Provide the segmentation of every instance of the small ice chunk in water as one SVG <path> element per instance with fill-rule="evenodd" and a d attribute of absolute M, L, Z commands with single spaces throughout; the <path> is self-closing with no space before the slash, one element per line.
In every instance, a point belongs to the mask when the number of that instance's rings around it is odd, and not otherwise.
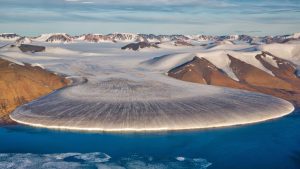
<path fill-rule="evenodd" d="M 180 161 L 184 161 L 186 159 L 183 157 L 176 157 L 176 160 Z"/>

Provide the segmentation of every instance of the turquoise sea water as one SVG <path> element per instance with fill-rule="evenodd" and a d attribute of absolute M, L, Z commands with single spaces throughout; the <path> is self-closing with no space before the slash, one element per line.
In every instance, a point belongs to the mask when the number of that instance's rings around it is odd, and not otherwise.
<path fill-rule="evenodd" d="M 35 128 L 18 125 L 14 126 L 0 127 L 0 168 L 92 168 L 112 168 L 116 169 L 125 168 L 184 168 L 217 169 L 221 168 L 240 169 L 300 169 L 300 110 L 298 109 L 293 113 L 282 118 L 261 123 L 248 125 L 195 131 L 184 131 L 153 133 L 88 133 L 64 131 L 59 131 Z"/>

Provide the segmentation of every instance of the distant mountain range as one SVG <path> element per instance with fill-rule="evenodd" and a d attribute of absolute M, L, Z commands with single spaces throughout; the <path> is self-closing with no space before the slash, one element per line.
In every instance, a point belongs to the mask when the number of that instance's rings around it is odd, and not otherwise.
<path fill-rule="evenodd" d="M 137 42 L 160 43 L 173 41 L 175 44 L 191 46 L 192 43 L 194 43 L 206 41 L 210 41 L 214 42 L 219 41 L 227 41 L 230 43 L 235 43 L 235 41 L 245 42 L 251 44 L 260 44 L 281 43 L 285 43 L 294 40 L 300 40 L 300 33 L 296 33 L 289 35 L 266 36 L 258 37 L 260 36 L 238 35 L 212 36 L 208 35 L 164 35 L 144 34 L 122 33 L 113 33 L 105 35 L 99 34 L 85 34 L 77 36 L 72 36 L 68 34 L 64 33 L 59 33 L 43 34 L 39 36 L 35 37 L 29 37 L 23 36 L 13 33 L 2 33 L 0 36 L 0 41 L 10 41 L 18 43 L 30 43 L 34 41 L 40 42 L 59 43 L 67 43 L 79 41 L 84 41 L 96 43 L 106 42 L 110 42 L 114 43 L 119 42 L 125 42 L 130 43 Z"/>

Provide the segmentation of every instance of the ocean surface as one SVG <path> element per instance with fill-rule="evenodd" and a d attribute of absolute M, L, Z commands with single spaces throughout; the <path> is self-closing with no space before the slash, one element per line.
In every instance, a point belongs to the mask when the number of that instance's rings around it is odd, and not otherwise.
<path fill-rule="evenodd" d="M 57 168 L 61 169 L 65 168 L 120 169 L 124 168 L 133 169 L 138 168 L 161 169 L 167 168 L 190 169 L 222 169 L 226 168 L 233 169 L 300 169 L 300 110 L 298 109 L 289 115 L 282 118 L 255 124 L 222 128 L 193 131 L 180 131 L 153 133 L 87 133 L 67 131 L 60 131 L 28 127 L 19 125 L 13 126 L 0 127 L 0 168 Z"/>

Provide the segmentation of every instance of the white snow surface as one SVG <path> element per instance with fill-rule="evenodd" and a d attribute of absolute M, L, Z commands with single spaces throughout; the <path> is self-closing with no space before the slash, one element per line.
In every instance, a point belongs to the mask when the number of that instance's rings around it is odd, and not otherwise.
<path fill-rule="evenodd" d="M 191 60 L 196 55 L 192 53 L 180 53 L 178 54 L 169 54 L 158 57 L 142 63 L 144 65 L 152 69 L 154 69 L 166 72 L 171 69 L 175 67 L 179 66 Z"/>
<path fill-rule="evenodd" d="M 271 64 L 273 66 L 277 68 L 279 68 L 278 65 L 277 61 L 274 59 L 274 57 L 268 54 L 264 55 L 266 56 L 262 56 L 262 60 L 263 59 L 267 62 Z"/>
<path fill-rule="evenodd" d="M 231 62 L 227 55 L 227 52 L 225 51 L 213 51 L 215 52 L 199 53 L 196 55 L 200 58 L 204 58 L 206 59 L 213 64 L 224 71 L 228 76 L 237 81 L 239 81 L 239 80 L 233 72 L 231 68 L 230 69 L 230 64 Z"/>
<path fill-rule="evenodd" d="M 296 32 L 298 33 L 294 33 L 292 36 L 291 34 L 291 37 L 296 39 L 300 38 L 300 32 Z"/>
<path fill-rule="evenodd" d="M 31 64 L 32 67 L 39 67 L 43 69 L 45 69 L 44 66 L 38 63 Z"/>
<path fill-rule="evenodd" d="M 267 45 L 262 45 L 257 48 L 260 50 L 269 52 L 278 57 L 281 58 L 292 61 L 293 62 L 299 65 L 300 65 L 300 44 L 265 44 Z"/>

